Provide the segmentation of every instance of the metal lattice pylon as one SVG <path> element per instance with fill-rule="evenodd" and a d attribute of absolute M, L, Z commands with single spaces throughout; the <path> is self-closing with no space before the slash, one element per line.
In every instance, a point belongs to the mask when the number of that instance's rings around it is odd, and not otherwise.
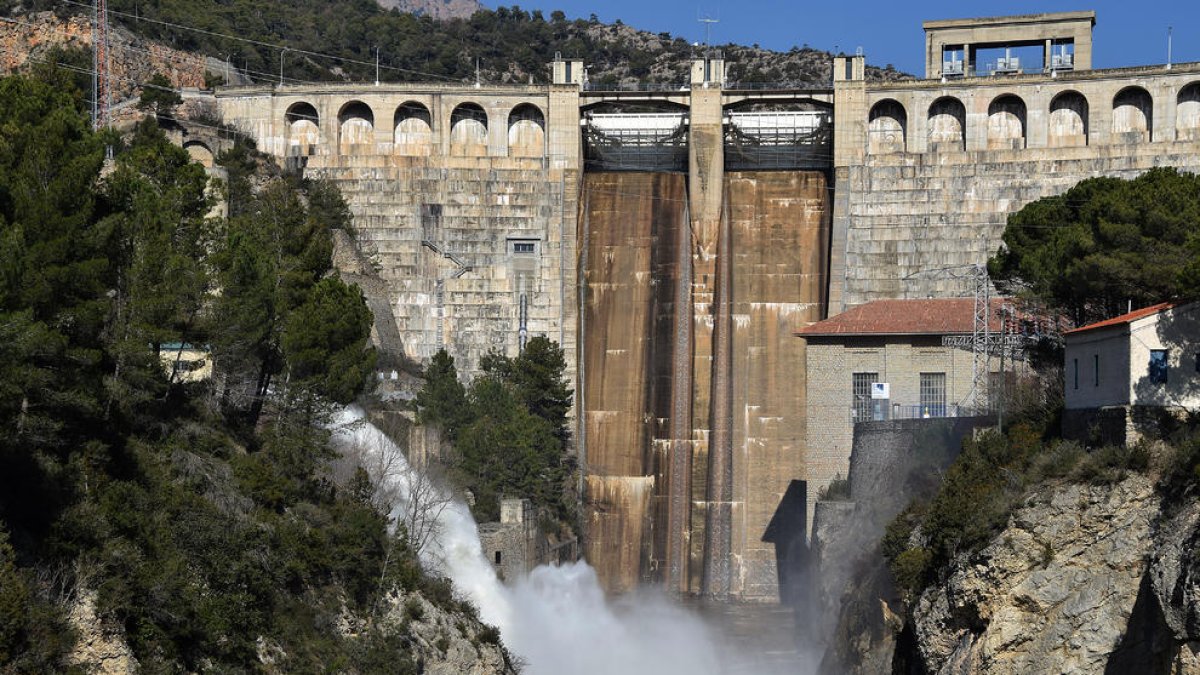
<path fill-rule="evenodd" d="M 923 270 L 907 275 L 904 279 L 909 280 L 917 278 L 936 279 L 971 279 L 973 283 L 973 320 L 972 333 L 967 343 L 964 336 L 943 336 L 943 345 L 969 349 L 972 353 L 972 388 L 966 399 L 975 410 L 982 411 L 989 407 L 988 391 L 991 356 L 998 346 L 991 330 L 991 284 L 985 264 L 973 263 Z"/>
<path fill-rule="evenodd" d="M 110 125 L 111 94 L 109 72 L 109 38 L 107 0 L 94 0 L 92 24 L 93 64 L 92 74 L 93 78 L 92 116 L 93 128 L 97 130 Z"/>
<path fill-rule="evenodd" d="M 977 263 L 974 267 L 974 313 L 972 343 L 973 387 L 972 385 L 973 406 L 977 411 L 986 409 L 989 403 L 988 394 L 992 345 L 991 326 L 991 285 L 986 266 Z"/>

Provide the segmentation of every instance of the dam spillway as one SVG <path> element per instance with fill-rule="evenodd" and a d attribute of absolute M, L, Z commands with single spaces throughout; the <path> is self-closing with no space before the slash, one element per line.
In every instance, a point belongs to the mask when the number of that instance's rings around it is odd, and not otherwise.
<path fill-rule="evenodd" d="M 609 591 L 630 591 L 641 583 L 661 583 L 676 591 L 748 597 L 775 597 L 781 565 L 788 565 L 787 547 L 763 539 L 787 493 L 790 482 L 804 475 L 804 355 L 802 342 L 791 337 L 796 328 L 820 318 L 826 304 L 830 203 L 826 173 L 818 171 L 747 171 L 724 175 L 715 260 L 693 237 L 685 174 L 640 172 L 585 173 L 579 214 L 582 275 L 583 409 L 586 554 Z M 803 523 L 803 504 L 785 504 L 782 508 L 800 509 L 788 522 Z M 804 541 L 802 531 L 780 539 Z"/>

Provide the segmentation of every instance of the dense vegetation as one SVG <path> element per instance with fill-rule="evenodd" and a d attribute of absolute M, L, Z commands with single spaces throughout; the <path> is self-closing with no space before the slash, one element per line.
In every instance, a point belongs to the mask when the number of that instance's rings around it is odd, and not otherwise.
<path fill-rule="evenodd" d="M 529 498 L 560 523 L 574 523 L 573 501 L 567 481 L 575 468 L 567 451 L 568 434 L 566 416 L 570 408 L 572 394 L 563 375 L 565 364 L 561 348 L 546 337 L 531 338 L 519 356 L 511 358 L 492 352 L 481 361 L 482 374 L 465 388 L 459 380 L 453 360 L 444 350 L 437 353 L 424 374 L 425 384 L 416 399 L 420 421 L 440 427 L 455 450 L 450 461 L 454 481 L 474 495 L 473 512 L 479 522 L 498 520 L 501 497 Z"/>
<path fill-rule="evenodd" d="M 1050 307 L 1062 311 L 1078 323 L 1108 318 L 1124 312 L 1130 303 L 1136 308 L 1200 294 L 1200 176 L 1159 167 L 1131 180 L 1100 178 L 1085 180 L 1061 195 L 1037 200 L 1011 216 L 1003 236 L 1005 248 L 989 265 L 993 277 L 1012 290 L 1027 291 Z"/>
<path fill-rule="evenodd" d="M 382 8 L 373 0 L 262 2 L 258 0 L 109 0 L 114 21 L 139 35 L 182 49 L 229 60 L 256 79 L 275 82 L 282 57 L 288 79 L 307 81 L 342 79 L 367 82 L 374 79 L 375 48 L 379 49 L 384 81 L 474 81 L 477 65 L 484 82 L 549 82 L 548 65 L 557 53 L 586 59 L 593 81 L 609 83 L 625 80 L 683 83 L 695 49 L 682 38 L 633 30 L 620 24 L 604 25 L 595 18 L 570 20 L 559 10 L 545 17 L 541 11 L 527 11 L 515 6 L 479 11 L 469 18 L 443 21 Z M 829 82 L 831 65 L 828 53 L 805 46 L 782 54 L 753 47 L 723 45 L 738 80 L 820 84 Z M 0 0 L 0 11 L 9 14 L 18 8 L 78 13 L 84 8 L 51 0 Z M 870 67 L 869 78 L 900 76 L 890 68 L 885 71 Z"/>
<path fill-rule="evenodd" d="M 423 577 L 402 532 L 389 536 L 386 519 L 371 506 L 372 487 L 363 472 L 339 485 L 329 477 L 328 412 L 360 392 L 375 356 L 366 346 L 371 319 L 360 292 L 330 273 L 331 229 L 348 226 L 346 207 L 334 189 L 278 174 L 245 143 L 219 157 L 228 170 L 229 220 L 211 218 L 206 174 L 148 118 L 127 138 L 92 132 L 69 77 L 46 70 L 0 80 L 0 462 L 0 672 L 61 672 L 74 638 L 65 621 L 67 608 L 93 593 L 98 615 L 121 626 L 136 657 L 147 672 L 243 671 L 267 648 L 285 672 L 414 672 L 404 632 L 378 630 L 371 618 L 380 598 L 394 589 L 420 588 L 433 601 L 461 610 L 447 583 Z M 178 365 L 181 344 L 208 346 L 218 374 L 210 381 L 188 382 Z M 334 627 L 347 615 L 365 620 L 356 637 L 345 636 Z M 106 165 L 106 145 L 116 156 Z"/>

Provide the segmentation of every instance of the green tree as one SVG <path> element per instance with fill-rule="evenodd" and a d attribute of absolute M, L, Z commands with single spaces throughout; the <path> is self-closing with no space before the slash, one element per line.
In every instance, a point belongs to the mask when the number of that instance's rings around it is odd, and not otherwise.
<path fill-rule="evenodd" d="M 137 105 L 139 109 L 152 113 L 157 119 L 170 119 L 176 107 L 182 103 L 182 98 L 168 78 L 160 73 L 155 73 L 143 86 Z"/>
<path fill-rule="evenodd" d="M 283 355 L 287 364 L 289 386 L 314 393 L 338 404 L 348 404 L 358 395 L 374 366 L 375 352 L 367 346 L 373 319 L 359 288 L 345 284 L 335 276 L 320 281 L 311 291 L 305 301 L 288 316 L 281 339 Z"/>
<path fill-rule="evenodd" d="M 529 498 L 540 506 L 549 507 L 558 517 L 566 517 L 563 490 L 567 472 L 561 443 L 552 425 L 532 413 L 520 402 L 512 385 L 493 375 L 485 375 L 474 379 L 470 392 L 470 401 L 475 414 L 474 420 L 459 433 L 455 448 L 458 458 L 457 469 L 466 488 L 472 491 L 475 498 L 474 512 L 478 520 L 497 520 L 499 516 L 499 500 L 505 496 Z"/>
<path fill-rule="evenodd" d="M 112 213 L 104 222 L 110 236 L 110 260 L 118 270 L 114 293 L 114 310 L 108 333 L 115 362 L 109 396 L 131 413 L 174 381 L 173 369 L 165 378 L 159 357 L 162 344 L 195 341 L 199 336 L 198 318 L 210 290 L 210 279 L 204 259 L 210 244 L 209 230 L 214 226 L 205 218 L 211 206 L 206 195 L 207 176 L 202 166 L 191 161 L 186 151 L 170 143 L 152 118 L 138 123 L 128 149 L 118 156 L 115 171 L 105 180 L 105 195 Z"/>
<path fill-rule="evenodd" d="M 516 358 L 509 358 L 496 351 L 489 352 L 481 358 L 480 367 L 484 372 L 499 377 L 513 386 L 518 399 L 530 412 L 547 421 L 565 441 L 568 435 L 566 416 L 571 407 L 573 391 L 564 375 L 566 366 L 563 350 L 557 343 L 544 336 L 538 336 L 529 340 L 524 349 Z"/>
<path fill-rule="evenodd" d="M 281 338 L 289 316 L 307 301 L 312 290 L 331 267 L 332 228 L 345 227 L 348 215 L 340 198 L 323 186 L 278 179 L 256 192 L 249 188 L 248 151 L 241 148 L 231 156 L 221 155 L 220 162 L 232 159 L 239 171 L 230 177 L 230 192 L 240 194 L 244 201 L 237 214 L 228 220 L 225 236 L 213 257 L 223 291 L 214 311 L 211 329 L 214 357 L 225 372 L 238 374 L 237 378 L 227 378 L 223 399 L 236 409 L 245 412 L 251 425 L 259 418 L 275 377 L 286 367 Z M 304 206 L 305 187 L 317 196 L 314 208 Z"/>
<path fill-rule="evenodd" d="M 1069 313 L 1076 322 L 1104 319 L 1124 311 L 1130 302 L 1141 307 L 1195 293 L 1196 257 L 1198 250 L 1196 223 L 1200 222 L 1200 177 L 1166 168 L 1156 168 L 1134 179 L 1098 178 L 1083 181 L 1061 196 L 1038 199 L 1010 217 L 1003 236 L 1004 248 L 989 264 L 990 274 L 1006 287 L 1028 290 L 1054 307 Z"/>
<path fill-rule="evenodd" d="M 469 423 L 473 416 L 468 404 L 465 388 L 459 380 L 454 360 L 444 349 L 439 349 L 423 372 L 424 384 L 415 399 L 419 420 L 424 424 L 429 424 L 439 427 L 446 434 L 446 438 L 452 442 L 456 439 L 459 431 Z"/>

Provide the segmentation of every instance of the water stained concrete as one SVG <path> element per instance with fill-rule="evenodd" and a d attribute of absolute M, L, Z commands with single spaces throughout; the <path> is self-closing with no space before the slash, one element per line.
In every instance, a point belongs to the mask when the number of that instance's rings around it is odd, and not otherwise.
<path fill-rule="evenodd" d="M 641 583 L 662 583 L 671 591 L 775 600 L 789 555 L 767 533 L 770 522 L 804 522 L 776 516 L 791 482 L 805 479 L 804 422 L 804 346 L 793 331 L 824 316 L 827 299 L 830 189 L 823 171 L 728 172 L 724 178 L 722 215 L 715 232 L 698 232 L 688 218 L 686 176 L 662 173 L 586 173 L 580 215 L 584 287 L 583 388 L 586 553 L 608 591 L 628 592 Z"/>

